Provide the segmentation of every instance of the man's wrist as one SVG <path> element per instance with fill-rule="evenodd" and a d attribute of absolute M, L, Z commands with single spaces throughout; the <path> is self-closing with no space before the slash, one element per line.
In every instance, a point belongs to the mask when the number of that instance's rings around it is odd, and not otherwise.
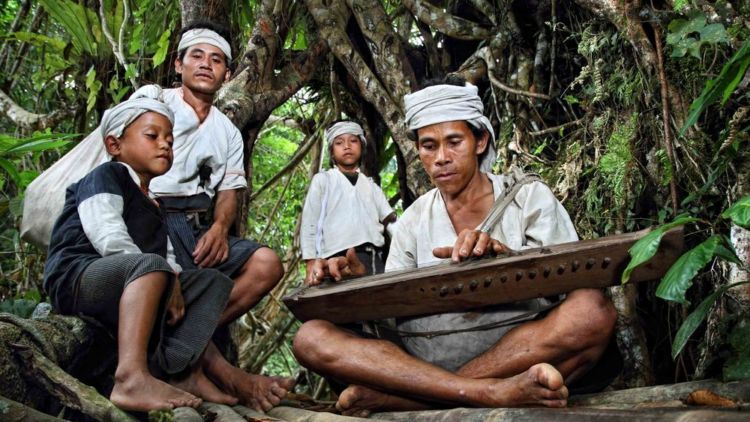
<path fill-rule="evenodd" d="M 215 221 L 211 226 L 211 230 L 217 231 L 224 237 L 228 237 L 230 225 L 221 222 Z"/>

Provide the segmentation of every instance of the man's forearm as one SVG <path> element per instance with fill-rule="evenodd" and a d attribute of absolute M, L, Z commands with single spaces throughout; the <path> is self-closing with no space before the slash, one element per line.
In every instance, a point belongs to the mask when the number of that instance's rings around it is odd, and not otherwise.
<path fill-rule="evenodd" d="M 224 190 L 222 191 L 218 191 L 214 212 L 214 220 L 212 224 L 212 228 L 216 227 L 216 228 L 221 229 L 226 236 L 235 220 L 237 212 L 236 210 L 238 201 L 237 200 L 237 196 L 238 190 Z"/>

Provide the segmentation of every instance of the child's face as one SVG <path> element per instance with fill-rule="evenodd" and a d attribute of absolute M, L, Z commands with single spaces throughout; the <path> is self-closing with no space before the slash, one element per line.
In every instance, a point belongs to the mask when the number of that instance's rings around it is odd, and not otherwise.
<path fill-rule="evenodd" d="M 337 137 L 333 140 L 332 153 L 335 163 L 346 168 L 356 167 L 361 157 L 362 151 L 361 139 L 357 135 L 349 134 L 344 134 Z"/>
<path fill-rule="evenodd" d="M 140 116 L 130 125 L 126 129 L 120 138 L 108 137 L 106 143 L 108 151 L 117 161 L 127 163 L 138 173 L 142 180 L 148 180 L 166 173 L 172 165 L 173 158 L 172 143 L 173 145 L 172 125 L 167 117 L 155 112 L 146 112 Z"/>

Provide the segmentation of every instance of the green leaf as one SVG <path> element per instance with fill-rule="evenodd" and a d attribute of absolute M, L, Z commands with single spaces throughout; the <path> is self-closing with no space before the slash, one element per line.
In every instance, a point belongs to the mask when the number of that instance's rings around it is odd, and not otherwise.
<path fill-rule="evenodd" d="M 690 19 L 687 23 L 682 29 L 684 33 L 688 34 L 694 32 L 700 32 L 706 25 L 706 17 L 704 13 L 698 10 L 696 10 L 689 15 Z"/>
<path fill-rule="evenodd" d="M 8 160 L 4 158 L 0 158 L 0 168 L 4 169 L 8 174 L 13 182 L 17 184 L 20 178 L 19 172 L 17 170 L 15 164 Z"/>
<path fill-rule="evenodd" d="M 23 318 L 29 318 L 33 312 L 37 304 L 33 301 L 25 299 L 7 299 L 0 302 L 0 312 L 6 312 L 14 314 Z"/>
<path fill-rule="evenodd" d="M 672 346 L 672 358 L 675 359 L 682 350 L 689 339 L 705 318 L 716 300 L 729 289 L 750 283 L 750 281 L 746 281 L 723 286 L 702 301 L 698 306 L 685 320 L 675 336 Z"/>
<path fill-rule="evenodd" d="M 701 59 L 700 50 L 703 43 L 702 42 L 692 42 L 687 48 L 688 53 L 693 57 L 697 59 Z"/>
<path fill-rule="evenodd" d="M 171 29 L 168 29 L 164 31 L 157 42 L 158 48 L 156 52 L 153 57 L 153 66 L 156 67 L 163 63 L 166 57 L 168 51 L 171 33 Z"/>
<path fill-rule="evenodd" d="M 63 134 L 48 132 L 43 133 L 35 133 L 32 137 L 20 139 L 4 136 L 0 136 L 0 157 L 6 157 L 31 152 L 36 152 L 43 151 L 63 146 L 70 142 L 65 140 L 79 135 L 77 134 Z"/>
<path fill-rule="evenodd" d="M 688 33 L 686 29 L 688 26 L 688 21 L 684 19 L 674 19 L 669 23 L 668 28 L 670 34 L 668 34 L 668 43 L 669 41 L 670 35 L 673 35 L 673 40 L 677 41 L 678 40 Z"/>
<path fill-rule="evenodd" d="M 678 11 L 682 10 L 685 6 L 689 4 L 689 0 L 675 0 L 673 4 L 673 9 L 674 11 Z"/>
<path fill-rule="evenodd" d="M 79 55 L 86 53 L 92 56 L 97 56 L 99 52 L 98 47 L 99 42 L 95 33 L 101 33 L 99 19 L 96 13 L 90 9 L 82 6 L 71 0 L 40 0 L 41 4 L 44 8 L 55 21 L 64 27 L 66 32 L 70 35 L 75 52 Z"/>
<path fill-rule="evenodd" d="M 698 218 L 688 217 L 682 217 L 672 222 L 654 229 L 634 244 L 629 250 L 631 258 L 630 262 L 623 272 L 620 283 L 624 284 L 628 282 L 630 275 L 635 268 L 651 259 L 657 251 L 662 237 L 665 232 L 675 227 L 698 221 Z"/>
<path fill-rule="evenodd" d="M 98 93 L 102 86 L 102 83 L 96 79 L 97 73 L 92 65 L 86 76 L 86 86 L 89 91 L 87 101 L 87 112 L 91 111 L 94 107 L 96 103 Z"/>
<path fill-rule="evenodd" d="M 52 38 L 41 34 L 26 32 L 16 32 L 9 35 L 20 41 L 26 42 L 37 47 L 45 46 L 52 49 L 57 52 L 62 52 L 67 44 L 61 40 Z M 46 54 L 50 54 L 48 50 Z"/>
<path fill-rule="evenodd" d="M 672 346 L 672 358 L 675 359 L 680 353 L 691 336 L 700 325 L 707 315 L 710 309 L 721 294 L 726 290 L 725 286 L 712 294 L 702 301 L 698 306 L 685 320 L 676 334 Z"/>
<path fill-rule="evenodd" d="M 695 123 L 706 108 L 717 101 L 721 98 L 722 106 L 727 100 L 741 80 L 750 64 L 750 40 L 746 40 L 742 47 L 737 51 L 723 67 L 719 75 L 715 78 L 707 82 L 699 97 L 694 100 L 690 106 L 688 118 L 679 133 L 683 134 L 691 126 Z"/>
<path fill-rule="evenodd" d="M 736 253 L 732 247 L 731 249 L 731 241 L 724 235 L 724 244 L 717 245 L 717 246 L 714 252 L 715 256 L 737 265 L 741 266 L 743 265 L 740 259 L 738 258 Z M 723 245 L 728 245 L 729 247 Z"/>
<path fill-rule="evenodd" d="M 700 32 L 700 37 L 701 41 L 713 44 L 722 43 L 728 43 L 729 41 L 728 35 L 723 25 L 719 23 L 715 23 L 705 26 Z"/>
<path fill-rule="evenodd" d="M 745 196 L 735 203 L 721 214 L 721 218 L 730 218 L 734 224 L 735 224 L 746 229 L 750 229 L 750 196 Z"/>
<path fill-rule="evenodd" d="M 3 152 L 2 155 L 19 154 L 29 152 L 39 152 L 61 147 L 66 145 L 71 141 L 63 140 L 31 140 L 31 141 L 24 143 L 18 145 Z"/>
<path fill-rule="evenodd" d="M 710 237 L 700 244 L 682 255 L 670 268 L 658 286 L 656 292 L 656 296 L 669 301 L 673 301 L 681 303 L 686 306 L 689 302 L 685 298 L 685 293 L 692 284 L 693 279 L 700 269 L 713 259 L 718 245 L 724 243 L 724 238 L 720 235 L 715 235 Z"/>

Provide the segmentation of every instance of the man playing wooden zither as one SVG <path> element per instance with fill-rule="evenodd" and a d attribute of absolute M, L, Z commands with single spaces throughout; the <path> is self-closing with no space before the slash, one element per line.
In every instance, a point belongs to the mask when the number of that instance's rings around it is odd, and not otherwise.
<path fill-rule="evenodd" d="M 294 352 L 301 363 L 317 372 L 349 384 L 339 397 L 337 407 L 346 414 L 363 415 L 372 410 L 408 410 L 428 408 L 438 403 L 486 407 L 538 406 L 561 407 L 566 406 L 568 394 L 567 384 L 581 377 L 600 359 L 612 335 L 616 318 L 614 307 L 598 289 L 581 289 L 569 293 L 564 301 L 545 315 L 539 313 L 548 303 L 543 299 L 493 307 L 481 312 L 448 313 L 399 320 L 396 331 L 404 347 L 369 334 L 358 335 L 323 320 L 308 321 L 300 329 L 294 341 Z M 509 190 L 510 176 L 499 176 L 488 173 L 495 159 L 494 134 L 475 87 L 455 78 L 405 96 L 406 120 L 415 138 L 422 163 L 437 188 L 420 197 L 404 214 L 396 227 L 385 271 L 433 265 L 447 258 L 455 262 L 473 257 L 578 240 L 570 218 L 547 186 L 538 181 L 522 186 L 495 226 L 479 230 L 496 200 Z M 361 274 L 361 264 L 350 254 L 317 267 L 315 283 L 328 274 L 339 280 L 343 277 Z M 471 328 L 523 316 L 523 320 L 480 332 Z M 462 331 L 433 337 L 424 335 L 439 330 Z"/>

